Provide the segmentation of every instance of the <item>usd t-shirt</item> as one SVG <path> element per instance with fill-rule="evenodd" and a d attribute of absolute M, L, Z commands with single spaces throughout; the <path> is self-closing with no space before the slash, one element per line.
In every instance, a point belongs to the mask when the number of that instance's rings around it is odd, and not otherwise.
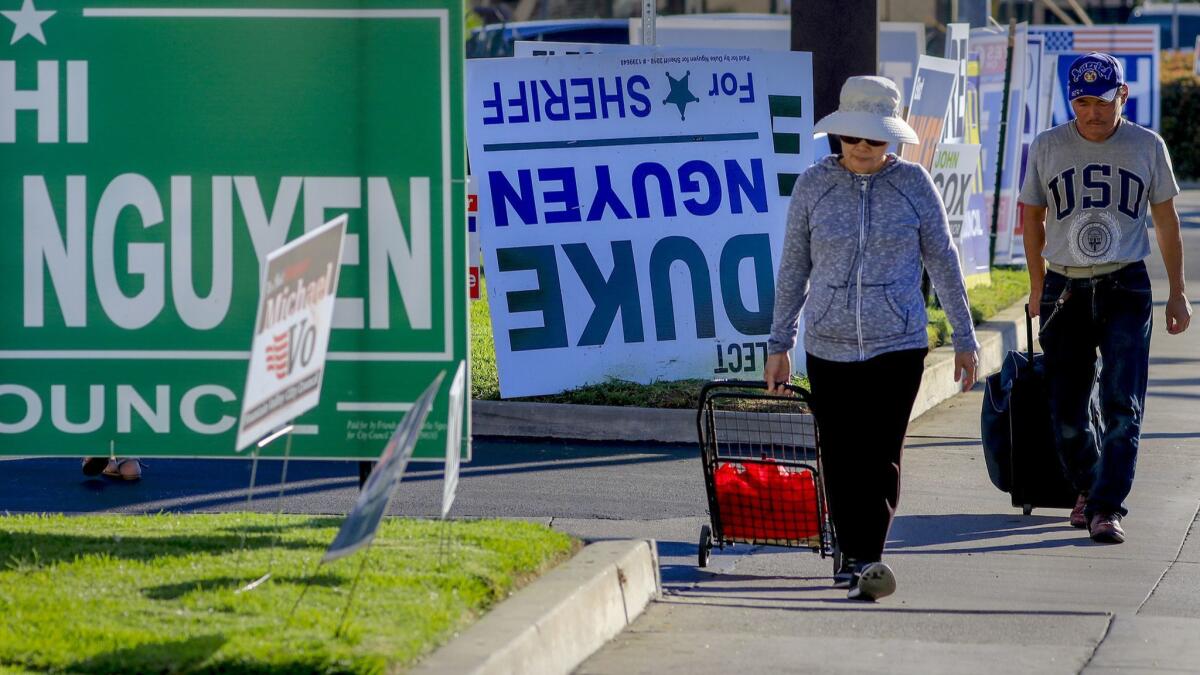
<path fill-rule="evenodd" d="M 1102 142 L 1088 141 L 1079 134 L 1072 121 L 1043 132 L 1036 137 L 1030 147 L 1026 172 L 1019 199 L 1021 203 L 1046 207 L 1046 243 L 1043 255 L 1050 262 L 1066 266 L 1088 266 L 1116 262 L 1137 262 L 1150 254 L 1147 226 L 1151 224 L 1149 205 L 1161 203 L 1179 194 L 1168 151 L 1161 137 L 1153 131 L 1123 119 L 1114 134 Z"/>

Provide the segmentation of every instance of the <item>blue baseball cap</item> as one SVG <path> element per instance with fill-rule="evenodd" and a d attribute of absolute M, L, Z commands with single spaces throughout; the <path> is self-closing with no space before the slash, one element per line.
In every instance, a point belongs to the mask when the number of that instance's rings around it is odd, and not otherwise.
<path fill-rule="evenodd" d="M 1096 97 L 1108 103 L 1114 99 L 1124 81 L 1123 69 L 1119 60 L 1106 53 L 1091 52 L 1076 59 L 1071 65 L 1069 72 L 1069 101 L 1082 97 Z"/>

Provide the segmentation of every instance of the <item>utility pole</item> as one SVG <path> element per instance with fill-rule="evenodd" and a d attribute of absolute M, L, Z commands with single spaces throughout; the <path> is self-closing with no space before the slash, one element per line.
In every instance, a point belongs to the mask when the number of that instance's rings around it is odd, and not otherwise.
<path fill-rule="evenodd" d="M 855 0 L 848 2 L 829 0 L 793 0 L 791 7 L 791 50 L 813 53 L 813 66 L 814 122 L 837 109 L 841 86 L 849 76 L 878 74 L 878 36 L 879 20 L 877 0 Z"/>

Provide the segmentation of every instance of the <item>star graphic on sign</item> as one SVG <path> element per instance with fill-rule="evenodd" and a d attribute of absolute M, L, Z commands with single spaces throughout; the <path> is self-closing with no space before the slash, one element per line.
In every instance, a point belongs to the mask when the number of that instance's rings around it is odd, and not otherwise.
<path fill-rule="evenodd" d="M 699 102 L 699 99 L 693 95 L 689 88 L 688 81 L 691 71 L 687 71 L 683 77 L 679 79 L 672 77 L 668 71 L 667 75 L 670 85 L 670 91 L 668 97 L 663 101 L 664 105 L 669 104 L 677 105 L 682 120 L 686 120 L 685 113 L 686 104 L 693 102 Z"/>
<path fill-rule="evenodd" d="M 15 24 L 13 35 L 10 44 L 14 44 L 19 40 L 28 35 L 45 45 L 46 41 L 41 24 L 57 12 L 46 10 L 36 10 L 32 0 L 24 0 L 20 11 L 4 11 L 0 13 Z"/>

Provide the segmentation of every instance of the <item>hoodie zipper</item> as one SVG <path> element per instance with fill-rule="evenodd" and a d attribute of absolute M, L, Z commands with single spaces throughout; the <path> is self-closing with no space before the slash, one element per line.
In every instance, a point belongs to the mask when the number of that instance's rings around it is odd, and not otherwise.
<path fill-rule="evenodd" d="M 867 213 L 867 179 L 860 179 L 860 216 L 858 250 L 858 265 L 856 287 L 856 326 L 860 361 L 865 359 L 865 351 L 863 342 L 862 321 L 862 280 L 865 245 L 865 228 Z"/>

